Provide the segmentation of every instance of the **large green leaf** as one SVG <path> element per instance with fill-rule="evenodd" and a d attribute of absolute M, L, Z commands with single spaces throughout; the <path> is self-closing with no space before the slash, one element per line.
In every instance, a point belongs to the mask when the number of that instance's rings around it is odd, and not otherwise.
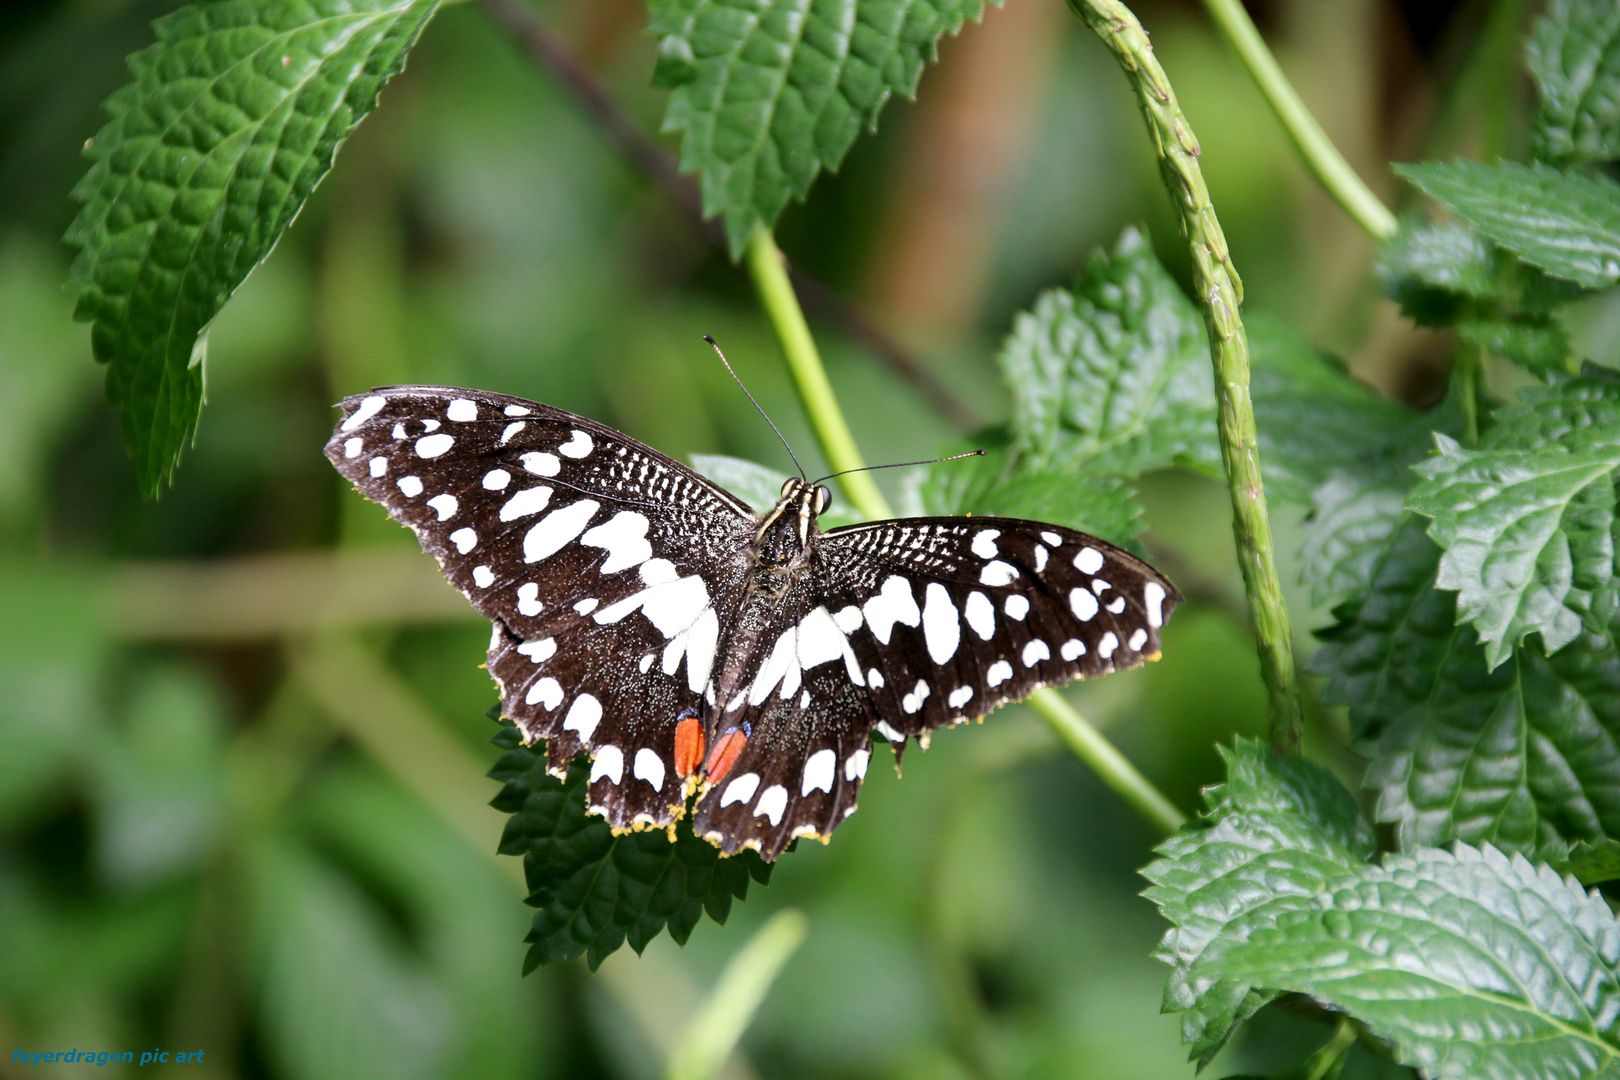
<path fill-rule="evenodd" d="M 1376 567 L 1368 594 L 1338 610 L 1339 624 L 1322 635 L 1328 640 L 1311 667 L 1331 677 L 1323 701 L 1349 705 L 1353 731 L 1371 758 L 1367 784 L 1378 790 L 1377 820 L 1396 824 L 1398 844 L 1406 851 L 1459 839 L 1533 855 L 1565 852 L 1571 842 L 1620 837 L 1620 655 L 1611 634 L 1585 634 L 1550 659 L 1532 642 L 1492 671 L 1472 628 L 1455 622 L 1456 595 L 1434 585 L 1441 552 L 1414 516 L 1392 537 Z"/>
<path fill-rule="evenodd" d="M 1220 748 L 1229 772 L 1226 784 L 1206 790 L 1207 809 L 1198 821 L 1156 849 L 1160 857 L 1141 872 L 1154 884 L 1144 893 L 1172 924 L 1155 955 L 1173 967 L 1165 991 L 1164 1010 L 1183 1012 L 1183 1036 L 1201 1067 L 1221 1048 L 1235 1026 L 1275 995 L 1240 981 L 1198 979 L 1192 973 L 1207 951 L 1224 937 L 1232 922 L 1279 896 L 1307 901 L 1320 892 L 1327 882 L 1355 870 L 1374 850 L 1374 837 L 1348 792 L 1326 772 L 1302 760 L 1279 757 L 1256 741 L 1240 739 L 1231 750 Z"/>
<path fill-rule="evenodd" d="M 1190 978 L 1307 994 L 1328 1008 L 1349 1013 L 1393 1046 L 1394 1057 L 1428 1077 L 1468 1080 L 1521 1080 L 1529 1077 L 1620 1078 L 1620 925 L 1604 900 L 1550 870 L 1495 851 L 1459 845 L 1453 853 L 1431 849 L 1409 856 L 1395 855 L 1337 878 L 1313 896 L 1286 895 L 1239 914 L 1193 965 Z"/>
<path fill-rule="evenodd" d="M 638 953 L 663 929 L 683 945 L 705 910 L 717 923 L 726 921 L 732 898 L 745 899 L 750 877 L 766 885 L 771 867 L 751 851 L 723 859 L 716 847 L 694 836 L 684 817 L 673 840 L 663 832 L 640 832 L 615 836 L 604 819 L 587 815 L 584 798 L 590 767 L 583 757 L 573 764 L 565 781 L 547 774 L 544 748 L 525 748 L 515 728 L 506 727 L 492 740 L 507 751 L 489 774 L 506 785 L 492 804 L 510 815 L 499 849 L 502 854 L 522 856 L 530 894 L 526 902 L 537 909 L 527 941 L 532 944 L 523 968 L 526 973 L 541 964 L 569 960 L 586 953 L 592 970 L 627 940 Z"/>
<path fill-rule="evenodd" d="M 108 399 L 122 411 L 123 430 L 145 493 L 157 494 L 195 430 L 203 398 L 207 327 L 234 290 L 271 249 L 329 167 L 340 144 L 375 105 L 383 85 L 397 72 L 440 0 L 225 0 L 188 6 L 153 23 L 158 42 L 129 60 L 134 80 L 107 100 L 111 120 L 87 146 L 94 163 L 73 193 L 83 205 L 65 240 L 80 249 L 71 278 L 81 289 L 76 316 L 92 321 L 95 356 L 107 364 Z"/>
<path fill-rule="evenodd" d="M 1559 386 L 1526 390 L 1519 405 L 1497 411 L 1494 425 L 1473 449 L 1438 435 L 1440 454 L 1416 467 L 1423 479 L 1410 491 L 1407 506 L 1434 519 L 1428 533 L 1447 550 L 1440 564 L 1438 586 L 1458 590 L 1458 617 L 1473 622 L 1485 644 L 1487 660 L 1494 668 L 1530 633 L 1540 633 L 1549 653 L 1573 641 L 1583 629 L 1603 630 L 1615 606 L 1615 469 L 1620 466 L 1620 383 L 1574 379 Z"/>
<path fill-rule="evenodd" d="M 1611 0 L 1551 0 L 1527 42 L 1527 62 L 1543 99 L 1533 138 L 1538 156 L 1565 164 L 1611 160 L 1620 155 L 1620 7 Z"/>
<path fill-rule="evenodd" d="M 893 93 L 912 96 L 924 65 L 933 59 L 939 38 L 982 14 L 983 0 L 649 0 L 652 32 L 661 37 L 655 83 L 672 89 L 663 128 L 682 132 L 681 168 L 700 173 L 705 214 L 723 214 L 733 256 L 740 253 L 756 223 L 771 227 L 790 199 L 803 199 L 820 171 L 836 169 L 862 130 L 874 128 L 881 109 Z"/>
<path fill-rule="evenodd" d="M 1494 165 L 1460 162 L 1395 166 L 1397 172 L 1502 247 L 1550 274 L 1589 288 L 1602 288 L 1620 280 L 1620 186 L 1605 178 L 1564 172 L 1540 164 L 1528 166 L 1505 162 Z"/>
<path fill-rule="evenodd" d="M 1179 463 L 1216 474 L 1220 466 L 1214 427 L 1215 402 L 1205 327 L 1195 308 L 1157 260 L 1145 235 L 1127 228 L 1112 252 L 1095 254 L 1074 292 L 1054 288 L 1041 296 L 1032 311 L 1019 315 L 997 358 L 1014 397 L 1013 446 L 1035 469 L 1075 465 L 1092 474 L 1130 476 Z"/>

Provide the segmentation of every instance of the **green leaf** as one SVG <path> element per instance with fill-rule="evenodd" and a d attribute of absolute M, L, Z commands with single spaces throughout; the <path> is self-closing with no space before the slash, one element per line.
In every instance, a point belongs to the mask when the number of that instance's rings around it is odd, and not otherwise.
<path fill-rule="evenodd" d="M 1275 995 L 1240 981 L 1197 980 L 1192 974 L 1207 950 L 1221 940 L 1234 920 L 1282 896 L 1307 901 L 1330 881 L 1356 869 L 1374 850 L 1374 837 L 1348 792 L 1327 772 L 1300 759 L 1280 757 L 1257 742 L 1240 738 L 1231 750 L 1220 748 L 1228 769 L 1227 783 L 1205 791 L 1207 809 L 1199 820 L 1156 849 L 1160 857 L 1141 872 L 1153 885 L 1143 893 L 1172 924 L 1155 955 L 1173 967 L 1165 990 L 1164 1011 L 1183 1011 L 1183 1036 L 1201 1067 L 1209 1062 L 1237 1025 Z"/>
<path fill-rule="evenodd" d="M 1386 546 L 1405 515 L 1405 486 L 1394 482 L 1368 483 L 1363 478 L 1338 474 L 1325 481 L 1312 493 L 1312 512 L 1302 550 L 1302 579 L 1311 586 L 1313 602 L 1320 605 L 1334 598 L 1357 596 L 1367 589 Z"/>
<path fill-rule="evenodd" d="M 1386 294 L 1399 303 L 1403 312 L 1421 326 L 1447 326 L 1456 320 L 1468 300 L 1493 301 L 1501 296 L 1497 262 L 1491 244 L 1461 223 L 1432 224 L 1422 219 L 1402 219 L 1398 233 L 1385 245 L 1377 271 Z"/>
<path fill-rule="evenodd" d="M 489 774 L 506 785 L 491 805 L 511 814 L 498 851 L 522 856 L 530 895 L 526 902 L 537 910 L 527 941 L 531 944 L 523 971 L 586 954 L 592 970 L 627 940 L 638 953 L 664 928 L 682 945 L 705 911 L 718 923 L 727 920 L 732 898 L 745 899 L 750 878 L 767 885 L 771 867 L 751 851 L 723 859 L 715 846 L 694 836 L 684 817 L 673 840 L 663 832 L 640 832 L 614 836 L 604 819 L 586 814 L 585 795 L 590 765 L 583 757 L 574 762 L 565 781 L 547 774 L 544 749 L 524 747 L 516 730 L 507 726 L 491 740 L 507 751 Z"/>
<path fill-rule="evenodd" d="M 64 239 L 79 250 L 71 281 L 81 289 L 76 316 L 92 322 L 95 356 L 107 365 L 107 396 L 122 412 L 124 432 L 144 493 L 156 496 L 194 434 L 203 398 L 207 327 L 237 286 L 271 249 L 330 166 L 338 146 L 375 105 L 382 87 L 398 70 L 440 0 L 227 0 L 188 6 L 154 23 L 157 43 L 129 59 L 134 80 L 106 101 L 111 120 L 87 147 L 93 164 L 73 192 L 83 206 Z"/>
<path fill-rule="evenodd" d="M 1566 856 L 1553 860 L 1554 869 L 1561 873 L 1571 874 L 1584 884 L 1589 885 L 1620 879 L 1620 840 L 1608 839 L 1595 843 L 1584 841 L 1573 846 Z"/>
<path fill-rule="evenodd" d="M 1347 1012 L 1393 1046 L 1394 1057 L 1429 1077 L 1511 1080 L 1528 1077 L 1620 1077 L 1620 925 L 1603 900 L 1555 873 L 1493 850 L 1459 845 L 1454 852 L 1427 850 L 1411 856 L 1394 856 L 1336 879 L 1314 896 L 1286 895 L 1247 911 L 1228 924 L 1217 941 L 1194 964 L 1191 977 L 1306 994 L 1330 1009 Z"/>
<path fill-rule="evenodd" d="M 1215 403 L 1205 328 L 1196 310 L 1157 260 L 1145 235 L 1127 228 L 1111 253 L 1096 253 L 1073 294 L 1058 288 L 1042 294 L 1032 311 L 1018 315 L 997 359 L 1014 396 L 1013 444 L 1033 468 L 1079 467 L 1092 474 L 1130 476 L 1179 463 L 1214 475 L 1220 468 L 1215 429 Z"/>
<path fill-rule="evenodd" d="M 1461 162 L 1395 166 L 1396 172 L 1507 250 L 1550 274 L 1589 288 L 1603 288 L 1620 280 L 1620 186 L 1605 178 L 1562 172 L 1540 164 L 1528 166 L 1505 162 L 1494 165 Z"/>
<path fill-rule="evenodd" d="M 1497 411 L 1495 424 L 1473 450 L 1438 435 L 1440 455 L 1416 467 L 1422 478 L 1407 497 L 1410 508 L 1433 519 L 1428 533 L 1447 551 L 1440 564 L 1438 587 L 1458 590 L 1458 616 L 1476 625 L 1493 668 L 1531 633 L 1541 633 L 1547 651 L 1556 652 L 1587 628 L 1601 631 L 1615 606 L 1615 469 L 1620 466 L 1620 385 L 1574 379 L 1557 387 L 1525 390 L 1521 404 Z"/>
<path fill-rule="evenodd" d="M 758 513 L 766 513 L 776 505 L 788 475 L 752 461 L 721 455 L 694 454 L 691 459 L 693 468 L 708 479 L 725 488 L 748 504 Z M 836 494 L 825 513 L 820 516 L 821 526 L 826 529 L 856 523 L 861 520 L 851 507 L 837 498 Z"/>
<path fill-rule="evenodd" d="M 1476 345 L 1487 353 L 1508 359 L 1534 372 L 1572 372 L 1573 349 L 1567 333 L 1559 323 L 1547 315 L 1514 315 L 1495 317 L 1473 317 L 1461 319 L 1455 324 L 1459 337 Z"/>
<path fill-rule="evenodd" d="M 1395 824 L 1402 851 L 1459 839 L 1532 855 L 1565 851 L 1571 842 L 1620 836 L 1620 655 L 1611 634 L 1586 634 L 1550 659 L 1532 642 L 1492 671 L 1471 627 L 1455 623 L 1456 594 L 1434 586 L 1440 551 L 1414 516 L 1397 531 L 1377 564 L 1368 594 L 1338 610 L 1339 624 L 1320 635 L 1328 640 L 1310 666 L 1330 678 L 1322 700 L 1348 706 L 1352 728 L 1363 751 L 1372 759 L 1366 782 L 1379 792 L 1376 820 Z"/>
<path fill-rule="evenodd" d="M 1611 160 L 1620 155 L 1620 9 L 1610 0 L 1551 0 L 1544 15 L 1538 20 L 1527 42 L 1527 62 L 1543 99 L 1533 138 L 1537 156 L 1565 165 Z"/>
<path fill-rule="evenodd" d="M 771 227 L 790 199 L 803 199 L 820 171 L 836 169 L 862 129 L 874 129 L 881 109 L 893 93 L 912 96 L 924 65 L 933 59 L 939 38 L 982 14 L 983 0 L 758 0 L 746 4 L 701 0 L 650 0 L 651 32 L 661 37 L 654 84 L 672 88 L 663 130 L 682 132 L 681 169 L 700 172 L 705 214 L 724 214 L 732 255 L 738 257 L 756 223 Z"/>

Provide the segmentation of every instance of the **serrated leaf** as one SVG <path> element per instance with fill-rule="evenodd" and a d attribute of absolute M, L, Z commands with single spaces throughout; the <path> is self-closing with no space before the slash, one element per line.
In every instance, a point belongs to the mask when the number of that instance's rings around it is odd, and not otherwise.
<path fill-rule="evenodd" d="M 933 59 L 939 39 L 982 13 L 983 0 L 650 0 L 651 31 L 661 38 L 654 84 L 672 88 L 663 130 L 682 131 L 681 168 L 700 173 L 705 214 L 723 214 L 733 257 L 739 255 L 756 223 L 771 227 L 790 199 L 803 199 L 820 171 L 836 169 L 862 130 L 874 128 L 881 109 L 893 93 L 912 96 L 924 65 Z"/>
<path fill-rule="evenodd" d="M 1313 603 L 1323 604 L 1334 598 L 1359 595 L 1369 587 L 1375 570 L 1389 540 L 1405 515 L 1405 486 L 1397 483 L 1369 483 L 1359 477 L 1338 474 L 1321 484 L 1312 494 L 1312 514 L 1301 553 L 1301 578 L 1311 586 Z"/>
<path fill-rule="evenodd" d="M 79 250 L 71 280 L 81 290 L 75 317 L 91 321 L 94 355 L 107 365 L 107 397 L 121 411 L 125 438 L 145 494 L 156 496 L 195 432 L 203 397 L 207 326 L 250 270 L 266 256 L 330 166 L 338 147 L 375 105 L 382 87 L 398 70 L 440 0 L 227 0 L 187 6 L 153 23 L 157 42 L 129 59 L 134 80 L 106 101 L 112 119 L 87 146 L 93 164 L 73 193 L 83 206 L 64 239 Z"/>
<path fill-rule="evenodd" d="M 1527 43 L 1527 62 L 1543 100 L 1533 135 L 1537 156 L 1563 164 L 1613 160 L 1620 152 L 1620 9 L 1610 0 L 1551 0 L 1544 15 L 1537 21 Z"/>
<path fill-rule="evenodd" d="M 1111 252 L 1095 254 L 1073 293 L 1058 288 L 1042 294 L 1032 311 L 1018 315 L 997 359 L 1014 397 L 1013 446 L 1034 468 L 1077 467 L 1094 474 L 1131 476 L 1178 463 L 1216 475 L 1220 467 L 1214 424 L 1215 404 L 1205 327 L 1195 308 L 1156 259 L 1145 235 L 1127 228 Z"/>
<path fill-rule="evenodd" d="M 1432 224 L 1422 219 L 1402 219 L 1398 233 L 1385 245 L 1377 270 L 1384 291 L 1401 306 L 1402 312 L 1422 326 L 1449 326 L 1464 308 L 1467 300 L 1491 301 L 1499 297 L 1498 267 L 1490 243 L 1461 223 Z"/>
<path fill-rule="evenodd" d="M 1589 885 L 1620 879 L 1620 840 L 1607 839 L 1594 843 L 1584 841 L 1573 846 L 1568 853 L 1551 861 L 1553 868 L 1561 874 L 1571 874 L 1584 884 Z"/>
<path fill-rule="evenodd" d="M 1348 792 L 1325 771 L 1299 759 L 1280 757 L 1254 740 L 1239 739 L 1231 750 L 1220 748 L 1228 770 L 1228 782 L 1205 792 L 1207 809 L 1198 821 L 1156 849 L 1160 857 L 1141 872 L 1153 885 L 1143 893 L 1172 924 L 1155 955 L 1173 967 L 1165 990 L 1164 1011 L 1182 1011 L 1183 1037 L 1201 1068 L 1219 1051 L 1235 1026 L 1274 996 L 1243 981 L 1198 979 L 1191 975 L 1204 953 L 1226 933 L 1228 925 L 1246 913 L 1279 897 L 1310 898 L 1329 881 L 1355 869 L 1373 852 L 1374 837 Z"/>
<path fill-rule="evenodd" d="M 1323 702 L 1348 705 L 1352 729 L 1361 748 L 1371 759 L 1366 784 L 1378 791 L 1376 819 L 1396 825 L 1399 846 L 1406 851 L 1459 839 L 1532 855 L 1565 851 L 1572 842 L 1620 836 L 1620 654 L 1611 635 L 1586 634 L 1550 659 L 1532 642 L 1492 671 L 1471 627 L 1455 623 L 1455 594 L 1434 587 L 1441 551 L 1411 517 L 1386 546 L 1367 595 L 1338 609 L 1339 624 L 1321 635 L 1328 641 L 1312 660 L 1311 669 L 1330 676 Z"/>
<path fill-rule="evenodd" d="M 694 470 L 746 501 L 756 512 L 765 513 L 772 509 L 779 499 L 788 474 L 748 460 L 721 455 L 694 454 L 691 459 Z M 820 516 L 822 527 L 827 529 L 858 522 L 859 516 L 835 495 L 826 512 Z"/>
<path fill-rule="evenodd" d="M 1458 618 L 1473 622 L 1485 644 L 1488 663 L 1494 668 L 1529 634 L 1540 633 L 1547 650 L 1554 653 L 1587 629 L 1603 630 L 1615 607 L 1615 469 L 1620 466 L 1620 386 L 1574 379 L 1557 387 L 1526 390 L 1519 405 L 1497 411 L 1495 424 L 1473 450 L 1438 435 L 1440 454 L 1416 467 L 1422 478 L 1408 496 L 1408 507 L 1433 519 L 1428 533 L 1446 550 L 1439 569 L 1438 587 L 1458 590 Z"/>
<path fill-rule="evenodd" d="M 1603 900 L 1551 871 L 1496 851 L 1459 845 L 1454 852 L 1427 850 L 1411 856 L 1394 855 L 1335 880 L 1314 897 L 1286 896 L 1259 906 L 1234 919 L 1193 967 L 1193 977 L 1307 994 L 1328 1008 L 1348 1013 L 1393 1045 L 1394 1057 L 1428 1077 L 1509 1080 L 1531 1077 L 1620 1077 L 1620 925 Z"/>
<path fill-rule="evenodd" d="M 1602 288 L 1620 280 L 1620 186 L 1605 178 L 1564 172 L 1539 164 L 1528 166 L 1506 162 L 1493 165 L 1460 162 L 1395 166 L 1395 171 L 1502 247 L 1548 273 L 1589 288 Z"/>
<path fill-rule="evenodd" d="M 525 974 L 542 964 L 566 961 L 585 953 L 592 970 L 627 941 L 639 953 L 663 929 L 682 945 L 705 912 L 718 923 L 727 920 L 732 899 L 746 899 L 749 878 L 767 884 L 771 868 L 752 851 L 721 859 L 718 848 L 692 834 L 689 821 L 683 817 L 673 840 L 663 832 L 639 832 L 615 836 L 603 818 L 586 815 L 585 795 L 590 767 L 586 758 L 576 759 L 564 781 L 547 774 L 544 749 L 524 747 L 515 728 L 504 728 L 492 741 L 507 751 L 489 774 L 505 786 L 491 804 L 511 815 L 498 850 L 503 854 L 522 856 L 530 894 L 525 903 L 538 909 L 526 941 L 532 944 L 524 965 Z"/>
<path fill-rule="evenodd" d="M 1572 347 L 1567 333 L 1560 324 L 1546 314 L 1532 315 L 1493 315 L 1458 319 L 1455 325 L 1458 335 L 1490 354 L 1510 360 L 1534 372 L 1572 372 Z"/>

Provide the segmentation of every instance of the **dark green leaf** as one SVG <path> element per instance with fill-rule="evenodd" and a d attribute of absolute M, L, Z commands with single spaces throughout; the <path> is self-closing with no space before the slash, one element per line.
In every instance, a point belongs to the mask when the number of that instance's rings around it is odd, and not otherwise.
<path fill-rule="evenodd" d="M 661 37 L 655 84 L 672 88 L 663 129 L 683 132 L 681 168 L 700 172 L 705 214 L 723 214 L 733 256 L 741 252 L 756 222 L 771 227 L 790 199 L 803 199 L 820 171 L 836 169 L 862 129 L 874 129 L 880 110 L 893 93 L 912 96 L 924 65 L 933 59 L 939 38 L 982 14 L 982 0 L 765 0 L 744 4 L 702 0 L 650 0 L 651 31 Z"/>
<path fill-rule="evenodd" d="M 1434 587 L 1440 552 L 1415 516 L 1398 530 L 1376 566 L 1368 594 L 1344 607 L 1311 667 L 1331 677 L 1322 699 L 1350 706 L 1351 727 L 1372 760 L 1367 783 L 1379 791 L 1377 820 L 1396 824 L 1398 844 L 1407 851 L 1460 839 L 1533 855 L 1565 851 L 1571 842 L 1620 836 L 1620 654 L 1611 635 L 1585 634 L 1550 659 L 1532 642 L 1492 671 L 1471 627 L 1455 624 L 1455 594 Z"/>
<path fill-rule="evenodd" d="M 1550 274 L 1589 288 L 1602 288 L 1620 280 L 1620 186 L 1605 178 L 1562 172 L 1543 165 L 1527 166 L 1505 162 L 1494 165 L 1461 162 L 1395 166 L 1397 172 L 1499 245 Z"/>
<path fill-rule="evenodd" d="M 1561 873 L 1572 874 L 1584 884 L 1589 885 L 1620 879 L 1620 840 L 1607 839 L 1594 843 L 1584 841 L 1573 846 L 1566 856 L 1553 860 L 1554 869 Z"/>
<path fill-rule="evenodd" d="M 1031 312 L 1019 315 L 997 358 L 1014 396 L 1013 447 L 1029 467 L 1042 471 L 1074 466 L 1096 475 L 1130 476 L 1180 463 L 1215 475 L 1219 469 L 1212 374 L 1204 325 L 1196 310 L 1158 262 L 1145 236 L 1128 228 L 1111 253 L 1096 254 L 1073 294 L 1057 288 L 1042 295 Z"/>
<path fill-rule="evenodd" d="M 765 513 L 772 509 L 778 500 L 788 475 L 752 461 L 721 455 L 694 454 L 691 459 L 693 468 L 708 479 L 725 488 L 747 503 L 758 513 Z M 820 518 L 822 528 L 829 528 L 856 523 L 860 519 L 849 506 L 835 496 L 827 510 Z"/>
<path fill-rule="evenodd" d="M 1611 0 L 1551 0 L 1544 15 L 1538 20 L 1527 44 L 1527 62 L 1543 99 L 1534 135 L 1537 156 L 1563 164 L 1613 160 L 1620 152 L 1620 7 Z"/>
<path fill-rule="evenodd" d="M 1421 326 L 1449 326 L 1464 308 L 1467 300 L 1495 301 L 1500 295 L 1496 261 L 1490 243 L 1461 223 L 1431 224 L 1422 219 L 1403 219 L 1397 234 L 1385 247 L 1377 270 L 1386 293 L 1400 304 L 1402 311 Z"/>
<path fill-rule="evenodd" d="M 1172 924 L 1155 955 L 1172 966 L 1165 993 L 1165 1011 L 1184 1011 L 1183 1036 L 1201 1066 L 1208 1063 L 1237 1025 L 1275 995 L 1244 982 L 1200 980 L 1190 975 L 1204 953 L 1224 936 L 1231 921 L 1281 896 L 1307 902 L 1331 880 L 1355 870 L 1373 851 L 1374 837 L 1348 792 L 1324 770 L 1301 760 L 1279 756 L 1255 741 L 1240 739 L 1231 750 L 1221 749 L 1229 770 L 1227 782 L 1206 792 L 1207 809 L 1198 821 L 1156 849 L 1161 857 L 1142 870 L 1153 885 L 1144 893 Z"/>
<path fill-rule="evenodd" d="M 1453 853 L 1430 849 L 1411 856 L 1387 856 L 1382 867 L 1366 866 L 1333 880 L 1315 896 L 1285 895 L 1239 914 L 1193 965 L 1192 979 L 1306 993 L 1328 1008 L 1349 1013 L 1392 1045 L 1396 1059 L 1430 1077 L 1513 1080 L 1530 1077 L 1620 1077 L 1620 924 L 1601 898 L 1524 859 L 1459 845 Z"/>
<path fill-rule="evenodd" d="M 1312 493 L 1312 512 L 1302 550 L 1302 579 L 1311 586 L 1313 601 L 1319 605 L 1336 598 L 1358 596 L 1370 586 L 1375 569 L 1390 539 L 1406 514 L 1404 503 L 1405 485 L 1394 481 L 1372 482 L 1346 473 L 1326 480 Z"/>
<path fill-rule="evenodd" d="M 1467 317 L 1457 320 L 1456 327 L 1459 336 L 1483 349 L 1486 353 L 1510 360 L 1536 372 L 1572 372 L 1572 347 L 1567 333 L 1560 324 L 1547 315 L 1518 315 L 1494 317 Z"/>
<path fill-rule="evenodd" d="M 614 836 L 604 819 L 586 814 L 585 798 L 590 763 L 582 758 L 574 762 L 565 781 L 546 773 L 544 748 L 524 748 L 515 729 L 505 728 L 492 740 L 507 751 L 489 774 L 506 785 L 492 804 L 511 815 L 499 849 L 502 854 L 522 855 L 530 894 L 526 902 L 538 909 L 527 941 L 532 943 L 524 966 L 525 974 L 540 964 L 566 961 L 586 953 L 592 970 L 627 940 L 638 953 L 663 929 L 683 945 L 705 910 L 717 923 L 726 921 L 732 898 L 745 899 L 750 876 L 765 885 L 771 868 L 752 851 L 722 859 L 717 848 L 695 836 L 684 817 L 673 839 L 663 832 L 640 832 Z"/>
<path fill-rule="evenodd" d="M 1439 587 L 1458 590 L 1458 615 L 1476 626 L 1493 667 L 1530 633 L 1541 633 L 1547 651 L 1555 652 L 1587 629 L 1603 630 L 1615 605 L 1615 469 L 1620 466 L 1620 385 L 1574 379 L 1559 386 L 1525 391 L 1521 404 L 1497 411 L 1495 424 L 1473 450 L 1440 435 L 1440 455 L 1416 467 L 1422 478 L 1406 500 L 1412 509 L 1433 519 L 1428 533 L 1447 550 L 1440 564 Z"/>
<path fill-rule="evenodd" d="M 65 239 L 80 250 L 71 278 L 81 290 L 76 315 L 92 322 L 95 356 L 107 364 L 108 399 L 121 410 L 125 436 L 146 494 L 158 493 L 194 432 L 203 398 L 207 326 L 249 271 L 266 256 L 330 165 L 339 145 L 375 105 L 382 87 L 399 69 L 439 0 L 227 0 L 187 6 L 153 24 L 158 42 L 129 60 L 134 80 L 107 100 L 111 120 L 87 147 L 93 164 L 73 193 L 83 205 Z"/>

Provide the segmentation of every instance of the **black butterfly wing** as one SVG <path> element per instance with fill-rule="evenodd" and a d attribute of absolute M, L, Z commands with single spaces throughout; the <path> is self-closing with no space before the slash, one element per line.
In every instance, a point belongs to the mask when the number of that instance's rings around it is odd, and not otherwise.
<path fill-rule="evenodd" d="M 720 726 L 748 724 L 748 744 L 730 772 L 697 805 L 695 828 L 729 852 L 752 845 L 771 859 L 796 836 L 826 837 L 853 809 L 871 757 L 870 732 L 876 730 L 894 743 L 978 716 L 1044 687 L 1133 667 L 1159 655 L 1159 630 L 1181 596 L 1167 580 L 1131 554 L 1087 535 L 1057 526 L 999 518 L 893 520 L 835 530 L 815 538 L 811 567 L 784 607 L 774 635 L 762 642 L 745 692 Z"/>
<path fill-rule="evenodd" d="M 746 505 L 671 459 L 595 421 L 523 399 L 464 389 L 404 385 L 345 399 L 342 418 L 325 451 L 330 461 L 365 495 L 413 530 L 448 578 L 494 625 L 487 664 L 502 694 L 502 710 L 530 740 L 546 738 L 551 771 L 561 774 L 582 751 L 593 755 L 589 805 L 616 829 L 670 826 L 681 814 L 686 794 L 673 760 L 677 720 L 702 708 L 702 696 L 742 594 L 755 517 Z"/>
<path fill-rule="evenodd" d="M 906 519 L 840 528 L 821 536 L 817 549 L 827 566 L 828 606 L 845 625 L 856 626 L 847 638 L 865 673 L 867 692 L 879 719 L 874 728 L 895 743 L 985 714 L 1039 689 L 1135 667 L 1160 655 L 1160 628 L 1182 596 L 1166 578 L 1128 552 L 1076 530 L 1036 522 L 991 517 Z"/>

